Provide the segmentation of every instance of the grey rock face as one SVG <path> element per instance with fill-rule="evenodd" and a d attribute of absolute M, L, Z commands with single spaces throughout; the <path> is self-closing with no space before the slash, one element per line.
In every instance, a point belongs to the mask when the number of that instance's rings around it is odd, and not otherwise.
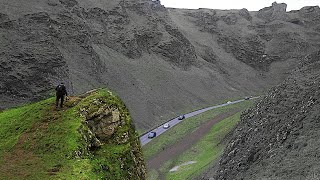
<path fill-rule="evenodd" d="M 121 123 L 119 110 L 115 109 L 114 110 L 107 108 L 101 108 L 96 112 L 95 112 L 88 117 L 86 121 L 91 130 L 100 141 L 105 141 L 107 140 L 112 136 L 116 129 Z"/>
<path fill-rule="evenodd" d="M 252 18 L 249 12 L 246 8 L 244 8 L 239 11 L 239 15 L 249 21 L 253 20 L 252 19 Z"/>
<path fill-rule="evenodd" d="M 258 11 L 257 17 L 258 17 L 267 21 L 280 20 L 285 20 L 287 17 L 286 12 L 287 4 L 283 3 L 277 4 L 279 3 L 274 2 L 271 7 L 267 7 L 262 9 Z"/>
<path fill-rule="evenodd" d="M 4 37 L 0 45 L 0 78 L 6 80 L 0 82 L 0 99 L 3 99 L 0 108 L 6 108 L 22 101 L 29 101 L 31 97 L 34 99 L 38 99 L 48 94 L 48 91 L 52 90 L 56 83 L 63 81 L 67 84 L 71 91 L 72 85 L 69 79 L 67 62 L 69 58 L 76 59 L 77 63 L 85 66 L 89 69 L 92 69 L 89 74 L 97 78 L 95 80 L 101 81 L 99 76 L 105 67 L 101 62 L 97 54 L 93 49 L 93 44 L 104 45 L 132 59 L 136 59 L 141 57 L 143 53 L 155 53 L 165 57 L 166 60 L 177 66 L 184 68 L 191 67 L 196 58 L 194 48 L 178 29 L 165 24 L 163 19 L 157 19 L 155 11 L 166 10 L 156 1 L 157 10 L 154 9 L 154 3 L 142 2 L 144 3 L 138 3 L 130 1 L 122 2 L 118 6 L 111 10 L 107 11 L 98 7 L 92 8 L 81 7 L 77 1 L 71 1 L 61 0 L 59 1 L 48 1 L 49 5 L 61 9 L 53 14 L 45 12 L 31 14 L 27 14 L 18 19 L 10 21 L 8 15 L 0 12 L 0 32 Z M 128 18 L 131 11 L 139 13 L 146 18 L 146 22 L 150 28 L 142 28 L 138 25 L 132 26 L 133 22 Z M 164 32 L 159 31 L 158 25 L 167 27 Z M 72 52 L 63 51 L 73 46 Z M 163 39 L 163 33 L 167 33 L 168 39 Z M 67 57 L 73 53 L 77 53 L 79 55 Z"/>
<path fill-rule="evenodd" d="M 47 13 L 39 13 L 27 15 L 19 19 L 0 23 L 1 32 L 6 38 L 3 39 L 0 47 L 2 53 L 0 53 L 0 78 L 5 81 L 0 82 L 0 87 L 1 96 L 11 97 L 13 96 L 22 99 L 32 97 L 35 99 L 39 98 L 45 95 L 45 91 L 50 88 L 51 83 L 50 78 L 55 77 L 66 77 L 66 64 L 59 50 L 55 45 L 55 43 L 51 37 L 55 35 L 54 34 L 52 27 L 56 22 L 49 17 Z M 6 101 L 1 103 L 0 108 L 5 107 Z M 3 13 L 1 16 L 3 20 L 8 19 Z"/>
<path fill-rule="evenodd" d="M 253 36 L 245 38 L 246 39 L 240 38 L 232 37 L 221 34 L 218 40 L 219 44 L 227 50 L 225 51 L 232 53 L 236 58 L 245 63 L 255 68 L 266 71 L 271 63 L 270 59 L 267 59 L 263 58 L 264 50 L 264 44 L 258 36 Z"/>
<path fill-rule="evenodd" d="M 229 25 L 235 25 L 237 23 L 238 19 L 239 18 L 235 15 L 237 14 L 231 13 L 227 15 L 221 17 L 224 22 Z"/>
<path fill-rule="evenodd" d="M 317 28 L 320 23 L 320 10 L 319 6 L 306 6 L 308 7 L 304 7 L 299 10 L 299 16 L 303 19 L 303 23 L 307 26 L 311 27 L 315 27 Z"/>
<path fill-rule="evenodd" d="M 212 33 L 217 33 L 217 22 L 219 19 L 218 15 L 217 17 L 215 11 L 211 11 L 211 13 L 199 11 L 200 12 L 194 12 L 186 13 L 186 15 L 194 18 L 194 22 L 197 26 L 201 27 L 200 31 Z"/>
<path fill-rule="evenodd" d="M 7 21 L 9 21 L 9 18 L 6 14 L 0 13 L 0 23 Z"/>
<path fill-rule="evenodd" d="M 93 88 L 108 87 L 118 92 L 128 105 L 137 124 L 142 131 L 149 129 L 160 122 L 175 116 L 174 112 L 178 112 L 211 104 L 228 97 L 255 93 L 283 79 L 298 59 L 320 47 L 320 27 L 316 7 L 306 8 L 301 12 L 287 12 L 291 20 L 295 18 L 300 21 L 275 21 L 266 23 L 247 10 L 233 10 L 227 11 L 203 9 L 195 10 L 167 9 L 160 4 L 149 0 L 118 0 L 108 1 L 94 0 L 86 1 L 48 0 L 44 2 L 35 0 L 0 1 L 0 78 L 0 110 L 54 94 L 54 87 L 61 81 L 65 82 L 70 94 L 79 94 Z M 22 8 L 16 7 L 14 2 L 19 2 Z"/>
<path fill-rule="evenodd" d="M 165 30 L 172 36 L 171 40 L 165 41 L 160 42 L 153 50 L 157 53 L 161 54 L 162 55 L 169 61 L 178 66 L 186 68 L 190 67 L 191 65 L 195 65 L 196 58 L 196 54 L 193 46 L 189 41 L 178 29 L 173 27 L 169 25 L 165 25 Z"/>
<path fill-rule="evenodd" d="M 273 88 L 255 107 L 242 114 L 240 123 L 233 133 L 233 137 L 226 149 L 220 161 L 220 166 L 217 172 L 217 179 L 224 179 L 228 180 L 235 179 L 281 179 L 285 180 L 298 179 L 305 179 L 312 177 L 320 167 L 318 160 L 319 155 L 318 150 L 320 146 L 319 120 L 320 96 L 320 88 L 319 84 L 320 80 L 320 51 L 309 56 L 299 64 L 299 68 L 292 72 L 291 76 L 282 84 Z"/>

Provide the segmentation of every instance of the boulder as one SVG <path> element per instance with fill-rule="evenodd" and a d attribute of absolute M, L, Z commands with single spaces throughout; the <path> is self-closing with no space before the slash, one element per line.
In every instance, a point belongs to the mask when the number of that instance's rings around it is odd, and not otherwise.
<path fill-rule="evenodd" d="M 248 21 L 251 21 L 252 19 L 252 18 L 249 12 L 246 8 L 244 8 L 239 11 L 239 15 Z"/>
<path fill-rule="evenodd" d="M 286 20 L 287 18 L 286 12 L 287 4 L 283 3 L 279 3 L 276 2 L 272 3 L 272 6 L 264 8 L 258 11 L 257 17 L 265 20 L 269 22 L 271 21 L 278 20 Z"/>

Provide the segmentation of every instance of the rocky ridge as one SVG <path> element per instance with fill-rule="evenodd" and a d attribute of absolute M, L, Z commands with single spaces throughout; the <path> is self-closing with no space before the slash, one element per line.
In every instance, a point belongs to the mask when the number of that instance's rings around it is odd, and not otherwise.
<path fill-rule="evenodd" d="M 287 4 L 283 3 L 278 4 L 277 2 L 273 2 L 271 7 L 267 7 L 262 9 L 258 11 L 257 16 L 258 17 L 265 20 L 269 22 L 276 20 L 286 20 L 288 17 L 286 13 Z"/>
<path fill-rule="evenodd" d="M 229 143 L 220 161 L 217 179 L 283 179 L 318 179 L 320 165 L 318 160 L 319 156 L 318 149 L 320 145 L 319 136 L 319 130 L 320 86 L 320 50 L 318 52 L 307 56 L 291 74 L 282 84 L 271 89 L 269 93 L 254 107 L 242 114 L 241 121 L 233 133 L 233 138 Z"/>

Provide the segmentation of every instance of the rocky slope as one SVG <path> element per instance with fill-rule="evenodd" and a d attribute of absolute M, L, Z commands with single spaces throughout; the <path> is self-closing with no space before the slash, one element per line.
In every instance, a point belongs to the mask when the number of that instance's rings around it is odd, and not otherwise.
<path fill-rule="evenodd" d="M 40 102 L 21 107 L 0 112 L 0 137 L 2 140 L 0 143 L 0 171 L 1 179 L 117 179 L 121 180 L 126 179 L 146 179 L 146 169 L 141 150 L 139 139 L 132 124 L 130 115 L 127 109 L 121 100 L 109 91 L 100 89 L 86 93 L 78 97 L 71 97 L 66 103 L 66 107 L 62 109 L 55 109 L 55 98 L 51 98 Z"/>
<path fill-rule="evenodd" d="M 310 55 L 300 63 L 298 68 L 292 72 L 290 76 L 281 84 L 271 89 L 269 93 L 254 107 L 242 114 L 241 121 L 233 133 L 233 137 L 226 149 L 221 159 L 216 179 L 243 179 L 247 180 L 254 179 L 279 179 L 283 180 L 304 179 L 319 179 L 320 171 L 319 155 L 320 139 L 320 133 L 319 129 L 320 125 L 320 51 Z"/>
<path fill-rule="evenodd" d="M 287 72 L 296 66 L 299 59 L 319 48 L 320 37 L 319 24 L 320 7 L 306 7 L 296 11 L 286 12 L 286 5 L 274 3 L 271 7 L 262 9 L 258 12 L 250 12 L 245 9 L 225 11 L 204 9 L 194 10 L 168 9 L 162 6 L 158 1 L 154 2 L 147 0 L 120 0 L 106 1 L 92 0 L 88 1 L 80 0 L 12 0 L 0 2 L 0 79 L 0 108 L 5 108 L 36 100 L 46 96 L 60 80 L 66 83 L 71 94 L 78 94 L 93 88 L 108 86 L 120 95 L 131 110 L 134 121 L 139 130 L 144 130 L 186 111 L 217 102 L 226 98 L 243 96 L 260 92 L 279 83 L 287 76 Z"/>

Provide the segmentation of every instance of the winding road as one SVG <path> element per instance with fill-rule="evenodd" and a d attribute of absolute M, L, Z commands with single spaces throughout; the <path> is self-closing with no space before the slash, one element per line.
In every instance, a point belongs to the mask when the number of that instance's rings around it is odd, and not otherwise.
<path fill-rule="evenodd" d="M 172 119 L 167 122 L 168 123 L 170 124 L 170 128 L 166 129 L 163 128 L 163 124 L 158 127 L 142 135 L 140 138 L 141 145 L 143 146 L 151 141 L 155 138 L 162 134 L 166 131 L 174 126 L 179 123 L 183 121 L 184 120 L 178 120 L 178 117 L 177 117 L 173 119 Z M 240 99 L 242 100 L 239 100 L 222 104 L 206 108 L 202 109 L 186 114 L 185 115 L 185 119 L 188 118 L 192 117 L 210 110 L 222 107 L 229 105 L 234 104 L 245 101 L 245 99 Z M 153 139 L 148 138 L 148 136 L 149 132 L 156 132 L 156 137 L 152 138 Z M 254 98 L 250 98 L 250 100 L 253 99 L 260 98 L 258 97 L 252 97 Z"/>

